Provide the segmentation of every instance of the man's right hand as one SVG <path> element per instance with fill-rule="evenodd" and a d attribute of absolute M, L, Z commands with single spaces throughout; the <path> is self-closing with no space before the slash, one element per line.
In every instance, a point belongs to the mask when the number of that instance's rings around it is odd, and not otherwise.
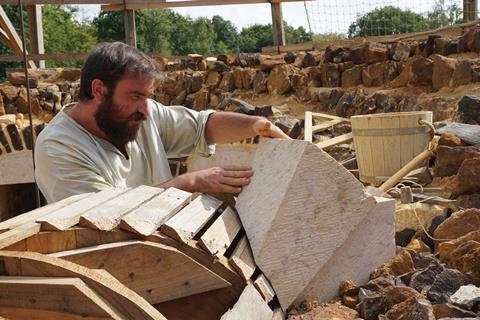
<path fill-rule="evenodd" d="M 253 171 L 250 167 L 240 166 L 226 166 L 224 167 L 214 167 L 181 175 L 170 180 L 160 185 L 162 188 L 175 187 L 190 192 L 217 193 L 228 193 L 237 194 L 241 192 L 242 188 L 250 183 L 250 179 L 253 175 Z"/>

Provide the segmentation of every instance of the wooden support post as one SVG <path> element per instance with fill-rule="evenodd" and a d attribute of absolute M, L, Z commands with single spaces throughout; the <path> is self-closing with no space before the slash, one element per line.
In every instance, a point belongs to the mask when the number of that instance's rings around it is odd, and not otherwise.
<path fill-rule="evenodd" d="M 463 10 L 464 22 L 467 22 L 476 20 L 477 18 L 478 0 L 464 0 L 463 3 Z"/>
<path fill-rule="evenodd" d="M 136 41 L 136 36 L 135 15 L 135 11 L 133 10 L 124 10 L 124 14 L 125 36 L 125 40 L 127 44 L 132 46 L 135 47 L 137 46 Z"/>
<path fill-rule="evenodd" d="M 30 40 L 30 52 L 34 54 L 45 54 L 44 45 L 43 32 L 42 5 L 27 5 L 28 13 L 28 17 Z M 39 68 L 45 68 L 45 60 L 35 61 Z"/>
<path fill-rule="evenodd" d="M 271 3 L 272 19 L 273 34 L 274 46 L 282 46 L 286 45 L 284 28 L 283 21 L 283 17 L 281 3 L 279 0 L 270 0 Z"/>

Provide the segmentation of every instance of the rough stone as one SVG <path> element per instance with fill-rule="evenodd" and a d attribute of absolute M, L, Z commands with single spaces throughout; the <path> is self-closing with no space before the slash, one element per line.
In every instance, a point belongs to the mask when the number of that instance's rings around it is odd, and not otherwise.
<path fill-rule="evenodd" d="M 451 303 L 460 307 L 465 308 L 471 310 L 475 304 L 480 303 L 480 288 L 474 285 L 467 285 L 465 286 L 461 286 L 450 298 Z"/>
<path fill-rule="evenodd" d="M 422 54 L 424 57 L 428 57 L 434 53 L 435 47 L 435 40 L 441 37 L 440 35 L 429 35 L 425 44 Z"/>
<path fill-rule="evenodd" d="M 409 285 L 411 287 L 420 293 L 426 294 L 434 282 L 436 277 L 445 270 L 445 267 L 441 265 L 438 261 L 434 260 L 434 261 L 430 263 L 427 267 L 421 270 L 415 272 L 411 277 Z"/>
<path fill-rule="evenodd" d="M 412 297 L 392 307 L 385 315 L 386 319 L 391 320 L 435 320 L 432 304 L 426 299 L 419 299 Z"/>
<path fill-rule="evenodd" d="M 472 194 L 468 195 L 461 195 L 457 197 L 457 206 L 464 209 L 475 208 L 480 209 L 480 194 Z"/>
<path fill-rule="evenodd" d="M 183 105 L 186 99 L 187 94 L 186 90 L 182 90 L 177 96 L 173 98 L 170 102 L 171 105 Z"/>
<path fill-rule="evenodd" d="M 457 52 L 458 46 L 458 42 L 452 40 L 448 38 L 441 37 L 439 38 L 434 39 L 434 53 L 439 54 L 444 56 L 448 56 L 449 55 Z"/>
<path fill-rule="evenodd" d="M 454 116 L 454 121 L 463 123 L 472 124 L 480 124 L 480 98 L 476 96 L 472 95 L 465 95 L 458 103 L 458 107 Z"/>
<path fill-rule="evenodd" d="M 209 94 L 208 90 L 201 90 L 187 96 L 185 105 L 190 108 L 194 110 L 199 111 L 206 110 L 208 106 L 209 102 L 208 100 Z"/>
<path fill-rule="evenodd" d="M 14 86 L 26 86 L 25 74 L 22 72 L 7 72 L 7 80 Z M 38 85 L 38 76 L 30 72 L 29 77 L 29 84 L 30 88 L 36 88 Z"/>
<path fill-rule="evenodd" d="M 469 194 L 480 193 L 480 157 L 474 157 L 476 158 L 465 159 L 460 167 L 458 171 L 458 177 L 460 185 L 460 189 L 458 191 L 459 194 Z"/>
<path fill-rule="evenodd" d="M 352 59 L 355 64 L 372 64 L 388 60 L 388 49 L 385 45 L 378 43 L 372 42 L 368 42 L 368 43 L 356 46 L 351 49 Z"/>
<path fill-rule="evenodd" d="M 234 80 L 234 84 L 236 89 L 243 89 L 243 82 L 242 71 L 243 69 L 238 67 L 234 67 L 232 71 L 232 75 Z"/>
<path fill-rule="evenodd" d="M 191 82 L 190 87 L 191 93 L 194 93 L 200 90 L 205 80 L 204 73 L 202 72 L 194 72 L 190 78 L 189 76 L 189 81 Z"/>
<path fill-rule="evenodd" d="M 431 251 L 430 247 L 424 243 L 421 239 L 417 239 L 415 238 L 407 245 L 407 249 L 413 250 L 414 251 L 418 253 L 427 252 L 425 253 L 430 253 Z"/>
<path fill-rule="evenodd" d="M 458 211 L 451 215 L 451 217 L 443 222 L 436 230 L 434 234 L 434 238 L 441 239 L 455 239 L 463 236 L 472 231 L 480 230 L 480 210 L 476 209 L 467 209 Z"/>
<path fill-rule="evenodd" d="M 415 57 L 412 62 L 411 69 L 411 76 L 409 80 L 409 84 L 416 86 L 428 86 L 432 85 L 433 68 L 434 64 L 432 60 L 422 57 Z"/>
<path fill-rule="evenodd" d="M 6 113 L 5 107 L 4 104 L 3 99 L 0 95 L 0 116 L 5 115 Z"/>
<path fill-rule="evenodd" d="M 15 86 L 9 85 L 4 85 L 0 86 L 0 92 L 3 97 L 4 97 L 5 101 L 5 102 L 10 103 L 14 102 L 16 100 L 20 90 L 20 88 Z"/>
<path fill-rule="evenodd" d="M 208 72 L 206 77 L 205 84 L 208 88 L 213 89 L 215 89 L 219 84 L 221 80 L 221 76 L 219 72 L 217 71 L 213 71 L 213 70 Z"/>
<path fill-rule="evenodd" d="M 459 271 L 454 269 L 446 269 L 438 275 L 434 281 L 430 289 L 427 294 L 428 299 L 434 304 L 440 304 L 447 303 L 451 295 L 455 293 L 462 285 L 466 285 L 471 283 L 471 279 Z"/>
<path fill-rule="evenodd" d="M 461 85 L 465 85 L 471 83 L 473 80 L 473 71 L 471 62 L 467 60 L 461 60 L 463 61 L 459 61 L 454 71 L 451 79 L 450 86 L 455 87 L 457 87 Z"/>
<path fill-rule="evenodd" d="M 449 86 L 450 81 L 458 63 L 457 59 L 446 58 L 446 57 L 436 54 L 430 57 L 433 61 L 433 70 L 432 79 L 433 89 L 436 91 L 444 87 Z"/>
<path fill-rule="evenodd" d="M 459 53 L 460 52 L 466 52 L 471 51 L 479 53 L 480 51 L 480 28 L 476 27 L 472 27 L 460 37 L 458 48 Z"/>
<path fill-rule="evenodd" d="M 385 314 L 388 310 L 388 305 L 385 296 L 381 293 L 376 293 L 366 297 L 361 301 L 357 307 L 357 310 L 362 318 L 366 320 L 377 320 L 380 315 Z"/>
<path fill-rule="evenodd" d="M 321 79 L 323 85 L 327 87 L 339 87 L 341 84 L 341 73 L 339 69 L 338 64 L 331 63 L 327 63 L 322 66 L 322 70 Z"/>
<path fill-rule="evenodd" d="M 233 75 L 234 74 L 230 71 L 226 71 L 228 72 L 224 72 L 222 76 L 222 79 L 219 85 L 219 89 L 225 92 L 230 92 L 234 90 L 235 88 L 235 83 Z"/>
<path fill-rule="evenodd" d="M 472 279 L 478 283 L 480 283 L 480 242 L 473 240 L 468 240 L 456 247 L 448 258 L 449 258 L 449 264 L 450 266 L 459 270 L 466 275 L 470 276 Z"/>
<path fill-rule="evenodd" d="M 242 70 L 242 75 L 241 73 L 242 79 L 242 85 L 243 89 L 247 90 L 251 90 L 253 87 L 253 80 L 256 73 L 256 70 L 252 68 L 247 68 Z"/>
<path fill-rule="evenodd" d="M 324 58 L 323 61 L 325 63 L 332 63 L 334 62 L 334 58 L 341 53 L 344 49 L 335 45 L 330 45 L 325 49 L 325 53 L 323 57 Z"/>
<path fill-rule="evenodd" d="M 217 72 L 221 73 L 225 72 L 230 71 L 230 67 L 223 61 L 215 61 L 213 64 L 212 69 L 213 71 L 217 71 Z"/>
<path fill-rule="evenodd" d="M 383 277 L 387 277 L 390 275 L 397 276 L 405 274 L 414 271 L 414 266 L 412 258 L 408 251 L 403 250 L 396 255 L 393 259 L 385 263 L 380 267 L 374 270 L 371 275 L 371 278 Z"/>
<path fill-rule="evenodd" d="M 405 247 L 410 243 L 412 239 L 415 235 L 417 231 L 413 229 L 407 228 L 404 229 L 395 233 L 395 237 L 396 245 L 398 246 Z"/>
<path fill-rule="evenodd" d="M 341 81 L 342 87 L 348 88 L 349 87 L 354 87 L 360 85 L 362 82 L 362 73 L 363 67 L 361 66 L 355 66 L 351 68 L 346 70 L 342 73 L 342 76 Z"/>
<path fill-rule="evenodd" d="M 440 137 L 439 142 L 438 140 L 438 145 L 451 147 L 455 147 L 466 146 L 466 145 L 459 137 L 452 133 L 446 132 L 448 133 L 443 133 Z"/>
<path fill-rule="evenodd" d="M 474 158 L 480 156 L 480 146 L 464 146 L 452 147 L 445 145 L 438 145 L 436 152 L 437 157 L 435 162 L 434 173 L 436 177 L 443 177 L 452 175 L 457 174 L 464 160 Z"/>
<path fill-rule="evenodd" d="M 273 123 L 278 127 L 286 134 L 292 138 L 294 139 L 298 138 L 301 132 L 301 124 L 300 120 L 291 117 L 285 116 L 281 116 L 273 119 Z"/>
<path fill-rule="evenodd" d="M 337 103 L 335 110 L 336 110 L 336 115 L 342 117 L 347 117 L 348 114 L 353 104 L 353 94 L 349 92 L 344 93 Z"/>
<path fill-rule="evenodd" d="M 295 315 L 290 315 L 287 320 L 316 320 L 320 319 L 327 320 L 340 320 L 338 319 L 347 320 L 360 320 L 358 313 L 354 310 L 347 307 L 341 305 L 339 302 L 333 303 L 322 304 L 304 313 Z"/>
<path fill-rule="evenodd" d="M 176 97 L 179 94 L 184 90 L 183 85 L 184 84 L 183 80 L 181 81 L 177 81 L 177 80 L 170 77 L 164 77 L 161 82 L 158 89 L 172 97 Z"/>
<path fill-rule="evenodd" d="M 296 58 L 296 53 L 290 51 L 285 54 L 284 59 L 287 64 L 291 64 L 295 62 Z"/>
<path fill-rule="evenodd" d="M 411 50 L 411 47 L 407 43 L 400 41 L 396 42 L 392 45 L 392 59 L 395 61 L 405 61 L 409 58 Z"/>
<path fill-rule="evenodd" d="M 362 69 L 362 82 L 365 86 L 370 87 L 377 87 L 385 85 L 386 79 L 385 64 L 383 63 L 376 63 Z"/>
<path fill-rule="evenodd" d="M 289 92 L 292 88 L 290 77 L 293 73 L 292 66 L 290 65 L 282 65 L 276 67 L 270 72 L 267 83 L 268 92 L 271 94 L 279 94 L 281 95 Z"/>
<path fill-rule="evenodd" d="M 254 93 L 259 94 L 267 92 L 267 79 L 266 75 L 263 71 L 259 70 L 257 70 L 253 78 L 253 87 Z"/>
<path fill-rule="evenodd" d="M 436 318 L 436 319 L 447 318 L 475 318 L 477 317 L 476 313 L 466 310 L 463 309 L 448 303 L 444 304 L 437 304 L 433 305 L 433 311 Z"/>

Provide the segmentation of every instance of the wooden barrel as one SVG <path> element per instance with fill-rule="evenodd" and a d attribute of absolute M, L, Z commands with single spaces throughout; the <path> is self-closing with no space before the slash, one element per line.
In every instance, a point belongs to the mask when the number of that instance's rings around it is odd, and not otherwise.
<path fill-rule="evenodd" d="M 433 115 L 431 111 L 415 111 L 413 112 L 387 113 L 356 116 L 351 117 L 351 121 L 360 179 L 363 182 L 378 185 L 388 179 L 417 155 L 428 148 L 431 137 L 431 132 L 429 128 L 419 123 L 420 119 L 432 123 Z"/>

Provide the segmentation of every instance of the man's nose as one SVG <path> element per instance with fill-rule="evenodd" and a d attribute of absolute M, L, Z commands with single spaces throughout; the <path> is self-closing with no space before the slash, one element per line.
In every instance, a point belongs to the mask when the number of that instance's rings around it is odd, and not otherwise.
<path fill-rule="evenodd" d="M 146 100 L 141 102 L 140 102 L 137 108 L 137 111 L 141 113 L 146 117 L 150 116 L 149 115 L 148 105 L 148 101 Z"/>

